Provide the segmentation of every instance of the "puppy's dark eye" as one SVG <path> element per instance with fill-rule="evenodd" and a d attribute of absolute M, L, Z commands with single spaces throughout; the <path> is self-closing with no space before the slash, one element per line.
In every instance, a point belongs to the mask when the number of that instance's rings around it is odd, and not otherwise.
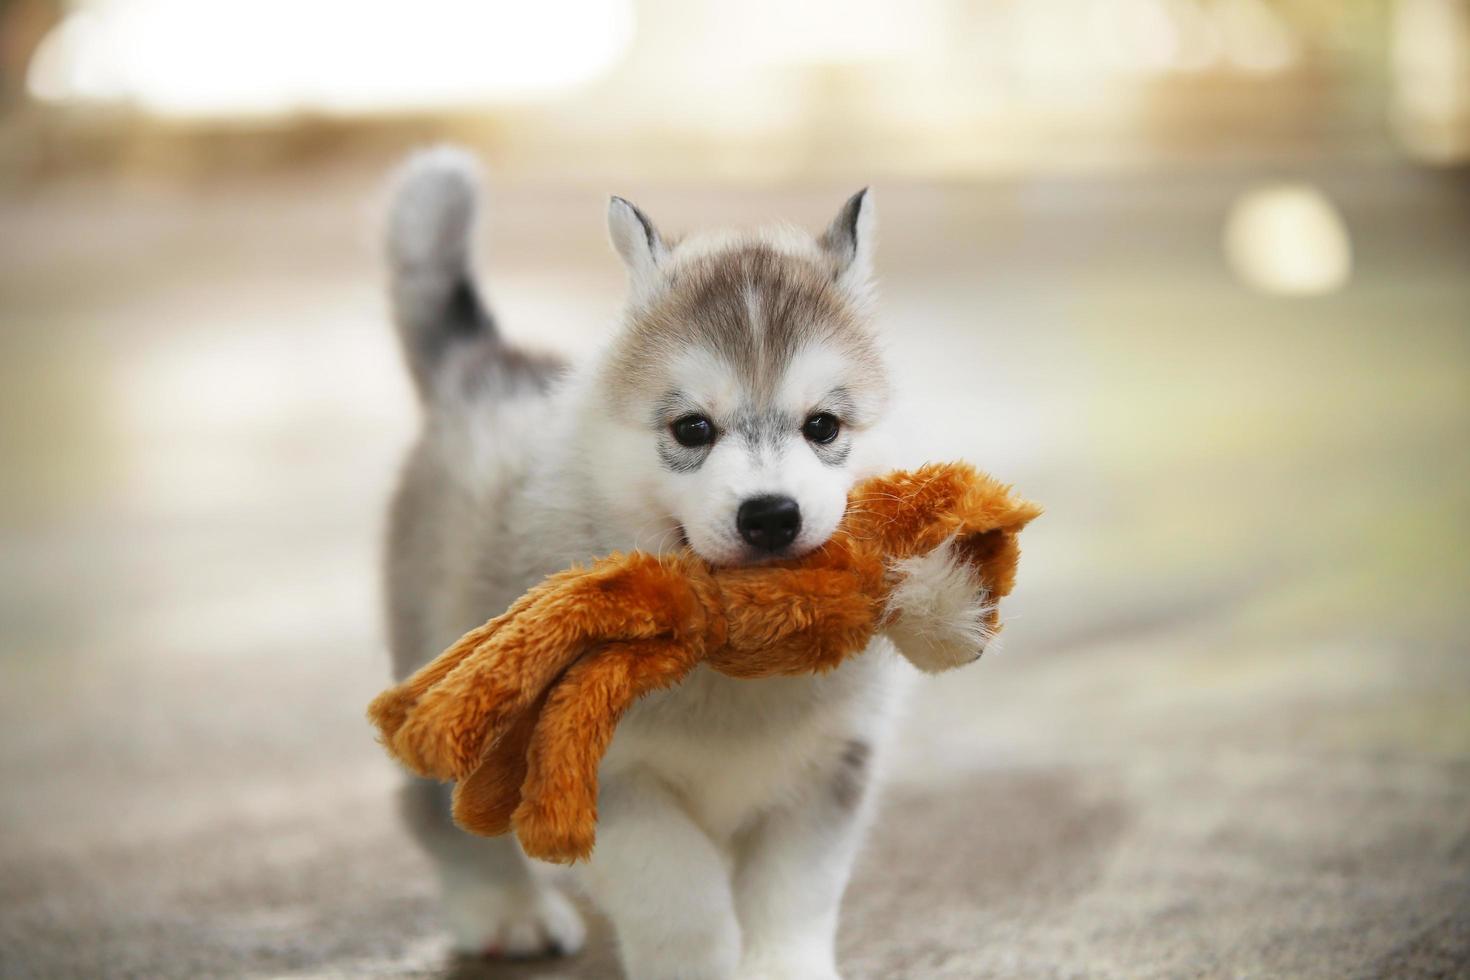
<path fill-rule="evenodd" d="M 713 424 L 708 418 L 698 415 L 688 415 L 675 420 L 671 426 L 671 431 L 677 442 L 686 447 L 695 447 L 707 445 L 714 441 L 715 431 Z"/>
<path fill-rule="evenodd" d="M 829 443 L 835 439 L 840 429 L 840 422 L 834 415 L 824 412 L 812 414 L 805 422 L 802 430 L 804 437 L 815 443 L 822 444 Z"/>

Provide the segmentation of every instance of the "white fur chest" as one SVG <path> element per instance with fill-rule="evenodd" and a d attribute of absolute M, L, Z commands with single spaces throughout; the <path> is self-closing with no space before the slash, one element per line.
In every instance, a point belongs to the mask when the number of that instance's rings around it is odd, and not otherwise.
<path fill-rule="evenodd" d="M 829 777 L 835 762 L 854 739 L 870 743 L 880 738 L 909 674 L 881 640 L 874 647 L 829 675 L 737 681 L 702 667 L 677 689 L 653 695 L 638 703 L 622 723 L 602 767 L 604 780 L 635 770 L 651 772 L 678 794 L 691 814 L 713 839 L 727 841 L 763 811 L 797 801 Z"/>

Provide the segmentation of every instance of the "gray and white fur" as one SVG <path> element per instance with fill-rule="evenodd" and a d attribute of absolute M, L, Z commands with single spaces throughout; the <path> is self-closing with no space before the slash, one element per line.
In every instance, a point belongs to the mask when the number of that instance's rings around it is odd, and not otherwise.
<path fill-rule="evenodd" d="M 737 563 L 817 548 L 837 527 L 854 481 L 884 469 L 889 377 L 871 326 L 874 209 L 867 191 L 853 195 L 821 237 L 786 227 L 668 239 L 634 205 L 613 197 L 607 214 L 612 241 L 628 270 L 629 294 L 621 325 L 602 347 L 572 363 L 526 352 L 503 338 L 474 285 L 470 247 L 479 186 L 473 161 L 458 150 L 438 149 L 413 157 L 399 179 L 388 231 L 392 297 L 404 353 L 423 405 L 423 429 L 407 460 L 391 509 L 387 569 L 390 636 L 396 678 L 403 678 L 552 571 L 615 550 L 693 548 L 713 562 Z M 614 925 L 624 970 L 633 978 L 832 978 L 838 976 L 834 948 L 839 905 L 869 809 L 871 774 L 909 672 L 883 639 L 830 675 L 747 681 L 700 670 L 677 689 L 641 700 L 622 722 L 602 768 L 597 850 L 576 876 Z M 412 779 L 403 791 L 403 815 L 439 868 L 448 927 L 460 951 L 511 956 L 577 951 L 585 935 L 574 906 L 506 839 L 470 838 L 449 821 L 447 787 Z M 967 662 L 983 647 L 984 590 L 944 550 L 900 569 L 898 650 L 927 670 Z"/>

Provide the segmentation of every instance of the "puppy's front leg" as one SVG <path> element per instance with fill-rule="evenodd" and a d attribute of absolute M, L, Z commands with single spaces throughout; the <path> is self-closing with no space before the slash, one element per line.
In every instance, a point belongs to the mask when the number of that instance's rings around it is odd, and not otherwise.
<path fill-rule="evenodd" d="M 477 838 L 456 827 L 451 820 L 448 786 L 412 776 L 402 790 L 401 807 L 407 825 L 431 857 L 441 878 L 444 913 L 455 950 L 460 953 L 518 958 L 553 953 L 574 954 L 584 943 L 585 929 L 577 909 L 558 889 L 540 879 L 510 838 Z"/>
<path fill-rule="evenodd" d="M 600 794 L 596 847 L 584 872 L 584 881 L 594 900 L 607 912 L 614 925 L 625 973 L 632 980 L 728 980 L 735 975 L 740 949 L 740 935 L 726 866 L 716 847 L 663 784 L 651 776 L 624 774 L 605 781 Z"/>
<path fill-rule="evenodd" d="M 748 835 L 739 854 L 734 883 L 738 913 L 745 940 L 740 976 L 744 980 L 837 980 L 835 941 L 840 905 L 868 812 L 866 787 L 871 763 L 869 743 L 857 737 L 842 746 L 825 778 L 816 783 L 807 798 L 765 816 Z"/>

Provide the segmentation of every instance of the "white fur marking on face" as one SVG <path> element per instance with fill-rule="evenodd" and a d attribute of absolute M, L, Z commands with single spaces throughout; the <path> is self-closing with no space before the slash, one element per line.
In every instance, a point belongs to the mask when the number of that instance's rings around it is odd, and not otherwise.
<path fill-rule="evenodd" d="M 753 284 L 747 286 L 744 292 L 744 297 L 750 331 L 753 336 L 759 337 L 764 325 L 761 315 L 761 301 L 759 293 Z"/>
<path fill-rule="evenodd" d="M 804 347 L 795 355 L 783 378 L 777 398 L 780 404 L 795 412 L 804 413 L 816 407 L 821 400 L 842 384 L 846 374 L 850 372 L 850 359 L 828 345 L 819 343 Z M 842 420 L 851 424 L 851 418 Z"/>
<path fill-rule="evenodd" d="M 745 500 L 765 495 L 788 496 L 796 500 L 802 514 L 802 528 L 789 553 L 802 554 L 823 544 L 841 521 L 852 479 L 845 467 L 824 462 L 799 432 L 806 413 L 841 383 L 847 360 L 827 346 L 814 346 L 798 356 L 782 380 L 778 396 L 766 402 L 744 387 L 737 372 L 717 354 L 697 348 L 672 359 L 668 376 L 670 386 L 710 416 L 722 433 L 694 471 L 678 473 L 660 470 L 653 478 L 657 489 L 651 498 L 677 520 L 692 547 L 707 560 L 731 564 L 758 556 L 739 537 L 734 518 Z M 766 432 L 754 446 L 734 428 L 742 411 L 767 412 L 789 424 L 789 432 Z"/>
<path fill-rule="evenodd" d="M 973 569 L 957 558 L 952 540 L 921 556 L 895 562 L 891 571 L 900 579 L 890 596 L 886 613 L 893 619 L 885 631 L 900 652 L 918 668 L 931 674 L 968 663 L 979 657 L 994 634 L 987 621 L 995 607 Z"/>
<path fill-rule="evenodd" d="M 733 412 L 740 402 L 742 395 L 738 377 L 718 355 L 706 349 L 696 348 L 682 352 L 674 360 L 669 374 L 679 392 L 717 420 Z"/>

